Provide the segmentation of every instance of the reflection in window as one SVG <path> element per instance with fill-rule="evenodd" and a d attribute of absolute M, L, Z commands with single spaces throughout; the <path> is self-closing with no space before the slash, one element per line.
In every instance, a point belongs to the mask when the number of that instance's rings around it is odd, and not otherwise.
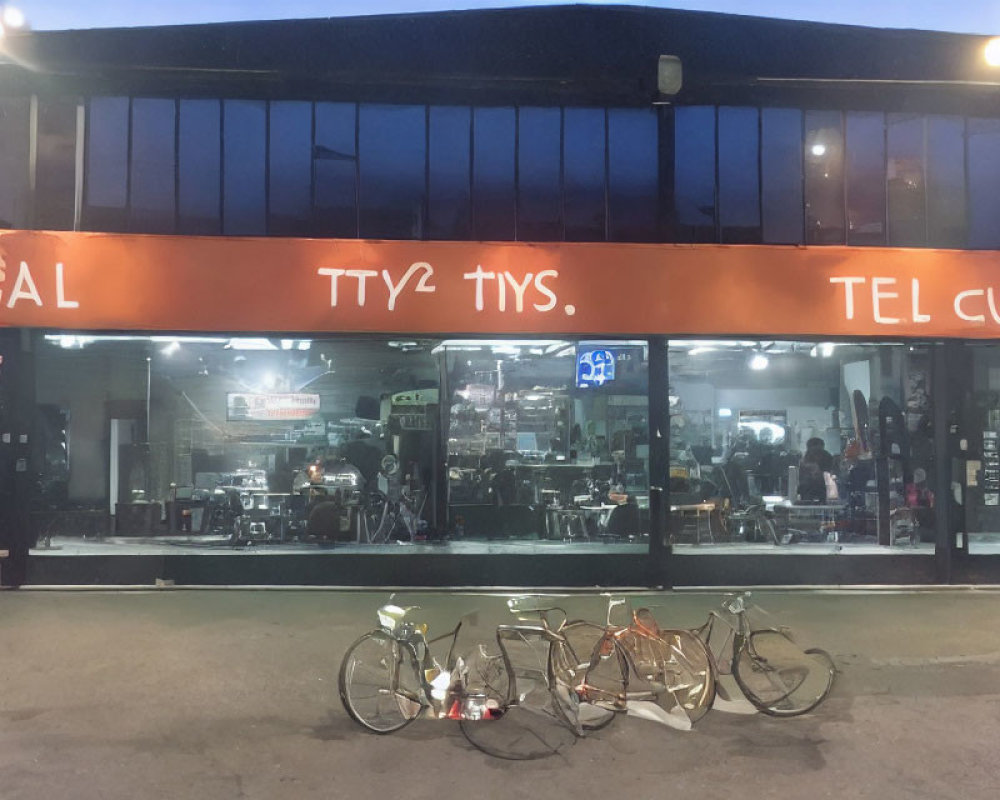
<path fill-rule="evenodd" d="M 304 102 L 271 102 L 269 111 L 268 198 L 268 230 L 271 235 L 285 236 L 306 235 L 310 233 L 312 164 L 312 113 L 311 104 Z"/>
<path fill-rule="evenodd" d="M 470 136 L 471 108 L 465 107 L 431 106 L 430 110 L 428 152 L 429 168 L 427 231 L 428 238 L 461 240 L 471 238 Z"/>
<path fill-rule="evenodd" d="M 359 237 L 357 204 L 358 200 L 356 132 L 356 105 L 347 103 L 315 103 L 315 140 L 312 153 L 312 164 L 314 187 L 314 222 L 312 227 L 315 234 L 339 237 Z"/>
<path fill-rule="evenodd" d="M 959 248 L 965 246 L 966 210 L 965 150 L 965 121 L 958 117 L 930 116 L 927 120 L 926 168 L 927 172 L 927 210 L 928 244 L 937 247 Z"/>
<path fill-rule="evenodd" d="M 518 206 L 517 233 L 520 240 L 556 241 L 562 238 L 560 167 L 561 114 L 559 108 L 543 108 L 521 107 L 518 114 Z"/>
<path fill-rule="evenodd" d="M 179 115 L 178 174 L 178 231 L 187 234 L 219 234 L 221 229 L 220 201 L 221 185 L 221 136 L 220 103 L 216 100 L 181 100 Z"/>
<path fill-rule="evenodd" d="M 128 161 L 129 99 L 125 97 L 95 97 L 90 100 L 88 111 L 86 202 L 86 224 L 88 228 L 104 231 L 124 231 L 128 186 Z"/>
<path fill-rule="evenodd" d="M 266 133 L 266 106 L 263 101 L 225 100 L 223 130 L 224 143 L 223 160 L 223 233 L 227 235 L 263 235 L 266 231 L 265 193 Z"/>
<path fill-rule="evenodd" d="M 841 112 L 819 111 L 806 111 L 805 118 L 804 161 L 805 165 L 806 242 L 817 244 L 843 244 L 845 239 L 843 176 L 844 160 L 844 147 Z"/>
<path fill-rule="evenodd" d="M 761 227 L 758 164 L 759 130 L 757 108 L 746 108 L 720 107 L 718 111 L 718 134 L 719 214 L 722 243 L 748 243 L 759 242 L 761 238 Z"/>
<path fill-rule="evenodd" d="M 762 237 L 764 242 L 797 244 L 803 240 L 802 111 L 795 109 L 776 109 L 768 108 L 761 111 L 761 169 Z"/>
<path fill-rule="evenodd" d="M 609 239 L 616 241 L 656 241 L 658 237 L 658 191 L 659 181 L 658 126 L 655 110 L 610 109 L 608 115 L 608 203 Z"/>
<path fill-rule="evenodd" d="M 0 228 L 28 228 L 28 204 L 29 124 L 28 116 L 29 102 L 26 98 L 0 98 L 0 140 L 5 144 L 0 150 Z"/>
<path fill-rule="evenodd" d="M 362 238 L 423 238 L 426 170 L 426 109 L 422 106 L 361 105 L 359 118 L 360 212 Z"/>
<path fill-rule="evenodd" d="M 1000 196 L 995 189 L 1000 183 L 1000 120 L 971 118 L 967 122 L 969 221 L 968 246 L 972 248 L 1000 248 L 1000 227 L 995 223 L 1000 217 Z"/>
<path fill-rule="evenodd" d="M 475 108 L 474 112 L 473 177 L 473 193 L 475 237 L 481 240 L 511 240 L 515 238 L 515 111 L 511 108 Z"/>
<path fill-rule="evenodd" d="M 848 112 L 846 116 L 846 177 L 848 228 L 848 245 L 886 245 L 885 117 L 881 112 Z"/>
<path fill-rule="evenodd" d="M 605 111 L 601 109 L 577 108 L 565 108 L 563 133 L 565 238 L 570 241 L 602 241 L 606 238 L 605 223 L 605 180 L 606 170 Z"/>
<path fill-rule="evenodd" d="M 746 546 L 747 552 L 807 545 L 815 552 L 836 553 L 840 546 L 907 546 L 907 551 L 934 554 L 933 490 L 936 466 L 930 434 L 931 413 L 929 349 L 917 345 L 796 342 L 671 341 L 669 354 L 670 430 L 670 503 L 675 512 L 672 527 L 677 544 L 721 544 Z M 718 512 L 711 526 L 703 517 Z"/>
<path fill-rule="evenodd" d="M 715 147 L 716 137 L 714 107 L 678 107 L 675 111 L 675 203 L 678 240 L 686 242 L 716 242 L 716 187 L 715 183 L 716 157 Z"/>
<path fill-rule="evenodd" d="M 176 105 L 173 100 L 135 98 L 132 104 L 132 135 L 129 216 L 129 227 L 132 231 L 154 233 L 172 233 L 175 229 L 175 145 Z"/>
<path fill-rule="evenodd" d="M 925 154 L 925 119 L 922 115 L 906 114 L 889 114 L 887 118 L 887 180 L 889 244 L 899 246 L 921 246 L 927 244 L 926 183 L 924 168 Z"/>
<path fill-rule="evenodd" d="M 565 541 L 591 541 L 644 546 L 648 527 L 648 364 L 645 343 L 624 341 L 576 342 L 550 340 L 495 341 L 445 341 L 450 398 L 448 443 L 449 517 L 453 535 L 464 537 Z"/>

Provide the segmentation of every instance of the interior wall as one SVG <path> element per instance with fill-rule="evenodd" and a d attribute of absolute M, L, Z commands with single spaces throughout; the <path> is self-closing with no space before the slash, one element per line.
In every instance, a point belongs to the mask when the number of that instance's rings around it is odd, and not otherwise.
<path fill-rule="evenodd" d="M 70 502 L 86 503 L 107 499 L 110 466 L 109 449 L 109 417 L 115 406 L 134 408 L 145 402 L 145 357 L 121 346 L 79 349 L 64 349 L 41 342 L 37 348 L 36 395 L 38 404 L 53 404 L 68 412 L 69 481 L 68 498 Z"/>

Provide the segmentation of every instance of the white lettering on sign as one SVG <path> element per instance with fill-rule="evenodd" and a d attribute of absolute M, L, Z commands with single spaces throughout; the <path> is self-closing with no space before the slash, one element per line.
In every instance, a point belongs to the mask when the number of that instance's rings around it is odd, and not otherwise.
<path fill-rule="evenodd" d="M 318 275 L 329 279 L 330 307 L 336 308 L 348 303 L 363 309 L 371 302 L 373 295 L 379 295 L 387 311 L 394 311 L 403 298 L 417 294 L 437 292 L 433 280 L 435 273 L 433 266 L 426 262 L 413 262 L 401 275 L 387 268 L 378 271 L 374 269 L 321 267 L 316 270 Z M 487 270 L 479 263 L 474 271 L 463 273 L 462 280 L 474 282 L 471 304 L 478 313 L 492 307 L 501 312 L 524 313 L 529 307 L 535 311 L 545 313 L 557 308 L 559 300 L 552 284 L 560 275 L 554 268 L 520 273 L 508 270 Z M 376 292 L 370 279 L 381 275 L 385 287 L 385 293 Z M 576 314 L 576 307 L 567 303 L 563 308 L 565 315 Z M 346 289 L 343 282 L 353 280 L 354 284 L 348 283 Z"/>
<path fill-rule="evenodd" d="M 913 322 L 922 324 L 930 321 L 931 317 L 929 314 L 921 313 L 919 309 L 919 298 L 920 290 L 919 279 L 912 277 L 911 282 L 912 312 Z"/>
<path fill-rule="evenodd" d="M 64 266 L 61 262 L 55 264 L 56 274 L 57 307 L 62 308 L 78 308 L 80 302 L 66 299 L 64 280 Z"/>
<path fill-rule="evenodd" d="M 890 316 L 888 311 L 900 309 L 898 301 L 902 299 L 898 291 L 888 291 L 898 287 L 897 277 L 872 277 L 870 281 L 872 320 L 878 325 L 898 325 L 904 320 L 898 316 Z M 839 284 L 844 286 L 844 314 L 846 321 L 854 320 L 858 312 L 858 304 L 855 288 L 869 283 L 867 278 L 858 276 L 836 276 L 828 278 L 831 284 Z M 910 282 L 909 302 L 911 314 L 910 321 L 917 324 L 930 323 L 931 315 L 920 311 L 920 286 L 919 279 L 913 277 Z M 959 313 L 959 299 L 956 297 L 956 313 Z"/>
<path fill-rule="evenodd" d="M 432 293 L 436 291 L 436 287 L 429 285 L 428 281 L 434 272 L 433 267 L 425 262 L 414 262 L 406 271 L 398 284 L 393 284 L 390 273 L 386 268 L 382 272 L 382 276 L 389 290 L 389 299 L 387 308 L 391 311 L 395 309 L 396 300 L 401 292 L 416 272 L 422 273 L 414 289 L 415 292 Z"/>
<path fill-rule="evenodd" d="M 21 261 L 19 271 L 9 298 L 6 304 L 8 308 L 12 308 L 20 299 L 30 299 L 40 308 L 43 304 L 41 298 L 35 285 L 29 268 L 27 262 Z"/>
<path fill-rule="evenodd" d="M 424 293 L 433 293 L 437 288 L 429 282 L 434 273 L 433 267 L 425 262 L 414 262 L 396 282 L 388 269 L 380 271 L 368 269 L 345 269 L 324 267 L 318 268 L 317 274 L 330 278 L 330 307 L 336 307 L 340 304 L 339 281 L 342 277 L 352 278 L 356 281 L 355 303 L 360 308 L 365 307 L 368 299 L 368 279 L 381 275 L 387 288 L 386 307 L 389 311 L 394 310 L 402 292 L 408 286 L 415 275 L 420 274 L 413 288 L 413 292 Z"/>
<path fill-rule="evenodd" d="M 20 261 L 18 271 L 13 286 L 5 302 L 3 290 L 0 290 L 0 301 L 9 309 L 14 308 L 19 302 L 30 301 L 38 307 L 44 307 L 45 303 L 41 294 L 38 289 L 29 264 L 25 261 Z M 63 263 L 59 262 L 54 265 L 55 276 L 56 304 L 57 308 L 79 308 L 79 301 L 67 299 L 65 283 L 65 271 Z M 6 263 L 0 258 L 0 283 L 6 281 Z"/>
<path fill-rule="evenodd" d="M 548 312 L 555 308 L 558 301 L 556 294 L 545 284 L 546 279 L 558 278 L 558 271 L 551 269 L 541 271 L 537 273 L 526 272 L 519 278 L 509 271 L 496 272 L 483 270 L 482 265 L 477 265 L 475 272 L 463 273 L 463 279 L 475 282 L 474 304 L 476 311 L 483 311 L 486 306 L 487 285 L 493 281 L 496 285 L 496 309 L 502 312 L 507 311 L 507 290 L 509 286 L 514 295 L 514 313 L 523 313 L 525 306 L 525 300 L 530 287 L 533 298 L 539 296 L 547 298 L 547 302 L 541 303 L 532 301 L 531 305 L 538 312 Z M 576 310 L 571 306 L 566 306 L 565 313 L 572 315 Z"/>
<path fill-rule="evenodd" d="M 855 311 L 854 294 L 853 289 L 855 284 L 865 284 L 865 278 L 861 277 L 832 277 L 829 279 L 831 284 L 843 284 L 845 288 L 845 299 L 846 303 L 845 310 L 846 320 L 853 320 L 855 316 Z"/>
<path fill-rule="evenodd" d="M 984 296 L 984 290 L 980 289 L 962 291 L 956 294 L 954 301 L 954 309 L 956 316 L 965 321 L 985 323 L 985 314 L 968 314 L 964 309 L 963 304 L 966 298 L 980 296 Z"/>
<path fill-rule="evenodd" d="M 884 316 L 881 312 L 882 308 L 881 301 L 885 299 L 895 299 L 899 297 L 897 292 L 880 291 L 880 286 L 893 286 L 897 283 L 895 278 L 886 278 L 872 277 L 872 303 L 875 322 L 881 324 L 899 324 L 900 318 Z"/>

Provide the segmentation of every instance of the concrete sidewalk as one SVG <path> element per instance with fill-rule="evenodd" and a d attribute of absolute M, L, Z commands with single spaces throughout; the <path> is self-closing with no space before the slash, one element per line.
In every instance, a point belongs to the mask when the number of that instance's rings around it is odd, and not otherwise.
<path fill-rule="evenodd" d="M 634 718 L 622 718 L 557 757 L 533 762 L 508 762 L 490 758 L 470 746 L 452 722 L 419 721 L 393 736 L 370 736 L 348 718 L 337 697 L 336 674 L 349 642 L 373 626 L 384 592 L 235 590 L 69 591 L 20 590 L 0 593 L 0 675 L 0 796 L 3 800 L 155 798 L 329 798 L 333 797 L 470 798 L 733 796 L 775 798 L 996 798 L 1000 781 L 1000 592 L 985 589 L 903 592 L 819 591 L 759 592 L 754 598 L 773 615 L 772 623 L 791 625 L 803 642 L 824 647 L 834 655 L 840 672 L 832 697 L 811 715 L 787 720 L 712 712 L 686 733 Z M 448 631 L 462 613 L 476 607 L 485 626 L 505 620 L 504 594 L 406 593 L 400 600 L 422 606 L 432 634 Z M 672 625 L 694 626 L 718 603 L 720 592 L 638 594 L 634 602 L 661 606 L 656 615 Z M 592 593 L 568 595 L 560 601 L 572 615 L 602 620 L 607 599 Z"/>

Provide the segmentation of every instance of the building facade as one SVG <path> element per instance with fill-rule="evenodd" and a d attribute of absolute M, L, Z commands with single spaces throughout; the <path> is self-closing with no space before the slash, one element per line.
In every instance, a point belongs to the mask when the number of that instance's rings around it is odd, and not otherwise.
<path fill-rule="evenodd" d="M 1000 300 L 1000 81 L 982 59 L 983 37 L 860 28 L 642 8 L 581 6 L 338 19 L 16 34 L 5 39 L 0 67 L 0 312 L 5 579 L 9 583 L 255 583 L 393 585 L 680 585 L 993 582 L 1000 571 Z"/>

